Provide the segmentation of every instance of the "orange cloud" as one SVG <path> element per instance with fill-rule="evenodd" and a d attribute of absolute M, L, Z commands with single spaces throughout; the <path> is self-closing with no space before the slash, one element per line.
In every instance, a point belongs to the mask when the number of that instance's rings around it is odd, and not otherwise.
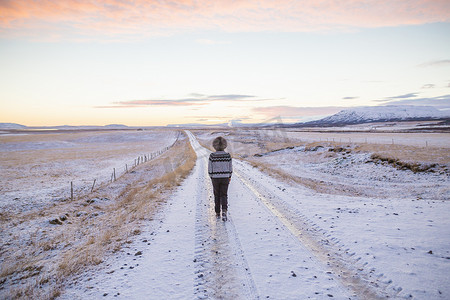
<path fill-rule="evenodd" d="M 161 1 L 153 0 L 137 0 L 133 1 L 113 0 L 98 1 L 86 0 L 65 0 L 60 1 L 44 0 L 39 1 L 23 0 L 2 0 L 0 4 L 0 33 L 2 37 L 18 36 L 48 35 L 69 38 L 74 36 L 91 37 L 95 36 L 118 37 L 138 37 L 171 34 L 188 31 L 217 29 L 230 32 L 243 32 L 275 31 L 292 32 L 346 30 L 354 28 L 421 24 L 433 22 L 450 22 L 450 0 L 407 0 L 403 1 L 381 0 L 354 0 L 350 1 L 316 0 L 295 1 L 291 0 L 245 0 L 241 1 L 219 0 L 202 1 L 184 0 Z"/>
<path fill-rule="evenodd" d="M 278 100 L 280 99 L 267 99 L 259 98 L 255 96 L 251 95 L 230 94 L 214 95 L 206 95 L 195 93 L 191 93 L 189 98 L 175 99 L 167 99 L 159 100 L 161 99 L 139 100 L 130 100 L 114 102 L 113 105 L 101 106 L 95 106 L 95 108 L 128 108 L 135 107 L 158 106 L 195 106 L 206 105 L 216 101 L 227 102 L 256 102 Z"/>

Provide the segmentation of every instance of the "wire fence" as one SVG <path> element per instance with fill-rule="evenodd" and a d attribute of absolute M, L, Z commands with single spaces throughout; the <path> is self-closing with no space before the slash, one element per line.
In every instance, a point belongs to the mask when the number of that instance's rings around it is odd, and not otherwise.
<path fill-rule="evenodd" d="M 72 201 L 77 194 L 79 196 L 87 193 L 91 193 L 99 186 L 103 184 L 113 183 L 119 178 L 124 175 L 128 173 L 133 173 L 135 168 L 141 165 L 151 161 L 162 155 L 175 145 L 181 136 L 181 132 L 178 132 L 177 136 L 174 142 L 170 145 L 156 151 L 150 153 L 142 154 L 136 157 L 130 164 L 126 163 L 125 165 L 120 168 L 113 168 L 109 179 L 101 181 L 96 178 L 92 180 L 86 180 L 84 179 L 78 180 L 79 186 L 77 187 L 75 186 L 74 181 L 70 181 L 70 198 Z"/>

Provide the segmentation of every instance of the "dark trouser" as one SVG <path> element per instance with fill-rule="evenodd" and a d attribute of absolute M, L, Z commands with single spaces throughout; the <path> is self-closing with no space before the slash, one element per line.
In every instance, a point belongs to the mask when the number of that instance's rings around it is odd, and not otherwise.
<path fill-rule="evenodd" d="M 220 209 L 222 206 L 222 210 L 227 210 L 228 203 L 227 198 L 227 192 L 229 184 L 229 178 L 212 178 L 213 190 L 214 190 L 215 206 L 215 211 L 218 215 L 220 213 Z"/>

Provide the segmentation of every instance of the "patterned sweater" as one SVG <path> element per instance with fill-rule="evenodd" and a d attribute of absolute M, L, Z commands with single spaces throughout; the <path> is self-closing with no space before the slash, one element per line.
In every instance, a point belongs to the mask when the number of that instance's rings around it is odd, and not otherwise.
<path fill-rule="evenodd" d="M 224 151 L 218 151 L 210 154 L 209 158 L 208 169 L 209 176 L 212 178 L 230 178 L 232 175 L 232 160 L 230 154 Z"/>

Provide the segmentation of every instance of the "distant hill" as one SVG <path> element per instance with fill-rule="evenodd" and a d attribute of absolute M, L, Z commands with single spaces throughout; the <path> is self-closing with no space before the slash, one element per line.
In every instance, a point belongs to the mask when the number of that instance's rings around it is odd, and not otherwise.
<path fill-rule="evenodd" d="M 13 123 L 0 123 L 0 129 L 7 130 L 15 130 L 38 129 L 45 129 L 68 130 L 79 130 L 112 129 L 126 129 L 131 127 L 128 127 L 128 126 L 120 124 L 111 124 L 103 126 L 74 126 L 70 125 L 52 126 L 43 126 L 29 127 L 24 125 Z"/>
<path fill-rule="evenodd" d="M 28 127 L 20 124 L 12 123 L 0 123 L 0 129 L 6 129 L 10 130 L 15 129 L 25 129 Z"/>
<path fill-rule="evenodd" d="M 103 126 L 87 125 L 78 126 L 66 125 L 61 126 L 45 127 L 51 129 L 68 130 L 84 130 L 103 129 L 125 129 L 129 128 L 128 126 L 119 124 L 112 124 Z"/>
<path fill-rule="evenodd" d="M 103 126 L 104 128 L 113 129 L 125 129 L 130 128 L 126 125 L 120 124 L 111 124 Z"/>
<path fill-rule="evenodd" d="M 228 124 L 225 123 L 221 124 L 210 124 L 192 123 L 188 123 L 184 124 L 169 124 L 165 127 L 174 128 L 202 128 L 219 127 L 228 127 Z"/>
<path fill-rule="evenodd" d="M 402 121 L 425 120 L 438 120 L 450 117 L 450 111 L 444 112 L 430 106 L 376 106 L 372 107 L 357 107 L 343 110 L 331 116 L 319 120 L 291 125 L 293 127 L 305 127 L 312 126 L 316 127 L 325 126 L 339 126 L 377 122 Z"/>

